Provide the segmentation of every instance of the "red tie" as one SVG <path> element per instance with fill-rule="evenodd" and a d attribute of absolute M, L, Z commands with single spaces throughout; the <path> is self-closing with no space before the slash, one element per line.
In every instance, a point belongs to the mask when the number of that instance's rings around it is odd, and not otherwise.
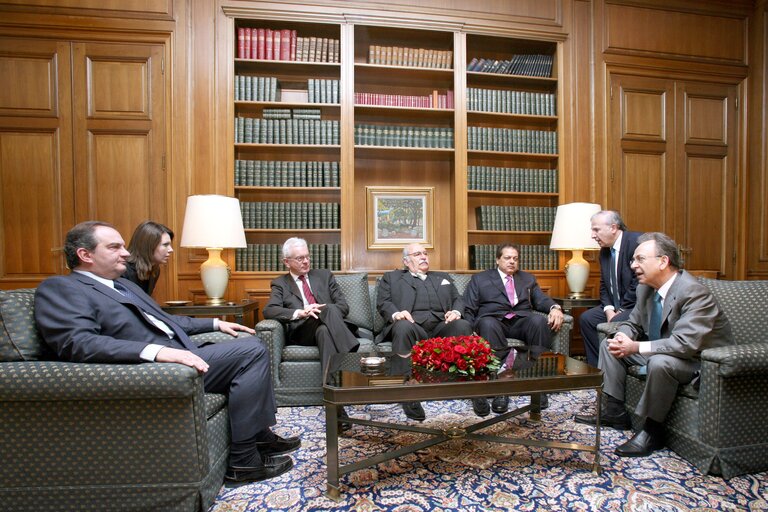
<path fill-rule="evenodd" d="M 516 303 L 516 294 L 513 280 L 512 276 L 507 275 L 506 280 L 505 287 L 508 298 L 512 306 L 514 307 Z M 505 315 L 505 318 L 510 319 L 515 316 L 515 312 L 510 312 Z"/>
<path fill-rule="evenodd" d="M 317 302 L 312 292 L 306 279 L 305 274 L 298 277 L 302 283 L 303 292 L 308 304 L 313 304 L 317 303 Z"/>

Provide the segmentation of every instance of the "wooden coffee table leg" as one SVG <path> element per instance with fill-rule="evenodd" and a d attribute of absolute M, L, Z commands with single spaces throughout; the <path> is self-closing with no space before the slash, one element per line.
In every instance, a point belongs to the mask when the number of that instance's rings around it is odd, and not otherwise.
<path fill-rule="evenodd" d="M 335 501 L 341 501 L 341 494 L 339 482 L 338 432 L 339 411 L 340 407 L 337 405 L 326 403 L 325 407 L 326 417 L 326 434 L 327 456 L 327 487 L 326 496 Z"/>
<path fill-rule="evenodd" d="M 601 413 L 602 393 L 603 395 L 602 387 L 596 389 L 596 404 L 595 408 L 596 412 L 595 441 L 595 451 L 594 456 L 593 471 L 598 474 L 601 474 L 600 455 L 600 445 L 601 423 Z"/>

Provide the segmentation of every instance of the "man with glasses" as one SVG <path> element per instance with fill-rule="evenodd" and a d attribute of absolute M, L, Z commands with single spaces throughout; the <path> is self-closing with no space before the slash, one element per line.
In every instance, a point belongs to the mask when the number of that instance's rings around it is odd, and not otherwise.
<path fill-rule="evenodd" d="M 322 368 L 325 372 L 332 354 L 354 352 L 358 350 L 359 343 L 355 336 L 357 328 L 353 323 L 344 321 L 349 311 L 349 306 L 332 273 L 325 269 L 311 269 L 309 249 L 305 240 L 296 237 L 287 239 L 282 248 L 283 262 L 290 272 L 273 280 L 271 284 L 271 294 L 268 302 L 263 311 L 264 319 L 276 319 L 286 325 L 288 343 L 305 346 L 317 346 L 320 353 Z M 345 431 L 350 425 L 346 423 L 341 426 Z"/>
<path fill-rule="evenodd" d="M 625 381 L 628 367 L 634 365 L 647 367 L 646 386 L 635 411 L 644 421 L 643 428 L 628 441 L 616 448 L 616 455 L 628 457 L 646 456 L 664 446 L 664 422 L 676 396 L 678 387 L 692 382 L 700 369 L 700 354 L 704 349 L 726 345 L 731 337 L 731 325 L 709 290 L 688 273 L 680 269 L 680 256 L 676 243 L 663 233 L 645 233 L 639 237 L 631 265 L 638 279 L 636 304 L 628 320 L 619 324 L 616 334 L 601 343 L 598 367 L 604 371 L 604 391 L 606 400 L 601 405 L 601 425 L 625 430 L 631 428 L 629 415 L 625 409 Z M 576 422 L 595 425 L 596 415 L 576 415 Z"/>
<path fill-rule="evenodd" d="M 393 352 L 404 357 L 408 356 L 412 348 L 418 341 L 434 337 L 443 337 L 471 335 L 472 329 L 469 323 L 461 318 L 464 307 L 463 302 L 453 282 L 447 273 L 429 271 L 429 254 L 421 244 L 415 243 L 407 246 L 403 249 L 403 261 L 405 269 L 388 272 L 384 274 L 378 287 L 377 308 L 380 314 L 388 323 L 382 334 L 382 339 L 391 339 Z M 402 403 L 404 412 L 408 418 L 422 422 L 426 417 L 420 402 Z"/>

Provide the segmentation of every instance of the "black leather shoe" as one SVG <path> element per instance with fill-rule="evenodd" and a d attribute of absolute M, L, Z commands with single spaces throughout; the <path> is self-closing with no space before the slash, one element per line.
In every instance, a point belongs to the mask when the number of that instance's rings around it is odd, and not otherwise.
<path fill-rule="evenodd" d="M 615 450 L 616 454 L 623 457 L 644 457 L 649 455 L 654 451 L 663 448 L 664 444 L 662 440 L 653 436 L 645 430 L 642 430 L 637 433 L 628 441 L 619 446 Z"/>
<path fill-rule="evenodd" d="M 540 409 L 543 410 L 548 408 L 549 407 L 549 403 L 548 394 L 544 393 L 543 392 L 540 396 Z"/>
<path fill-rule="evenodd" d="M 487 398 L 473 398 L 472 403 L 473 409 L 476 415 L 482 417 L 488 416 L 490 413 L 490 409 Z"/>
<path fill-rule="evenodd" d="M 506 396 L 498 396 L 493 398 L 491 408 L 494 413 L 498 414 L 502 414 L 508 412 L 509 402 L 509 398 Z"/>
<path fill-rule="evenodd" d="M 601 426 L 610 427 L 619 430 L 627 430 L 631 429 L 631 422 L 628 413 L 624 412 L 622 414 L 614 416 L 606 414 L 601 414 Z M 592 425 L 596 425 L 597 418 L 596 415 L 575 415 L 574 420 L 578 423 Z"/>
<path fill-rule="evenodd" d="M 425 412 L 423 408 L 419 402 L 405 402 L 407 403 L 402 403 L 402 407 L 405 414 L 408 418 L 417 421 L 425 421 Z"/>
<path fill-rule="evenodd" d="M 301 440 L 297 437 L 284 438 L 276 434 L 275 435 L 275 439 L 270 442 L 257 442 L 256 445 L 259 452 L 262 457 L 283 455 L 294 451 L 301 446 Z"/>
<path fill-rule="evenodd" d="M 264 458 L 264 462 L 263 466 L 249 467 L 230 466 L 225 473 L 225 481 L 236 483 L 252 482 L 264 480 L 276 477 L 290 470 L 293 466 L 293 460 L 287 456 L 268 456 Z"/>

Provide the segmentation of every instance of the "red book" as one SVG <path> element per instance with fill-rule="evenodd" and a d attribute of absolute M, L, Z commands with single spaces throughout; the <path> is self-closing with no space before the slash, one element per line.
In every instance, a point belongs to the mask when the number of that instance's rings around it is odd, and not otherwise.
<path fill-rule="evenodd" d="M 281 60 L 281 55 L 280 51 L 281 47 L 281 30 L 273 30 L 272 37 L 273 35 L 273 43 L 272 54 L 274 60 Z"/>
<path fill-rule="evenodd" d="M 273 56 L 272 52 L 273 46 L 273 33 L 272 29 L 265 29 L 265 54 L 264 58 L 267 60 L 273 60 Z"/>
<path fill-rule="evenodd" d="M 245 31 L 243 27 L 238 28 L 237 49 L 237 58 L 244 58 Z"/>
<path fill-rule="evenodd" d="M 297 49 L 297 31 L 292 29 L 290 39 L 290 61 L 296 61 L 297 55 L 296 57 Z"/>
<path fill-rule="evenodd" d="M 291 60 L 291 30 L 287 29 L 282 29 L 280 36 L 280 60 L 284 60 L 287 61 Z"/>
<path fill-rule="evenodd" d="M 244 58 L 249 59 L 251 55 L 251 50 L 252 28 L 245 28 L 244 47 L 244 53 L 243 51 Z"/>
<path fill-rule="evenodd" d="M 256 59 L 265 59 L 266 52 L 265 47 L 265 37 L 266 37 L 264 28 L 257 28 L 257 36 Z"/>

